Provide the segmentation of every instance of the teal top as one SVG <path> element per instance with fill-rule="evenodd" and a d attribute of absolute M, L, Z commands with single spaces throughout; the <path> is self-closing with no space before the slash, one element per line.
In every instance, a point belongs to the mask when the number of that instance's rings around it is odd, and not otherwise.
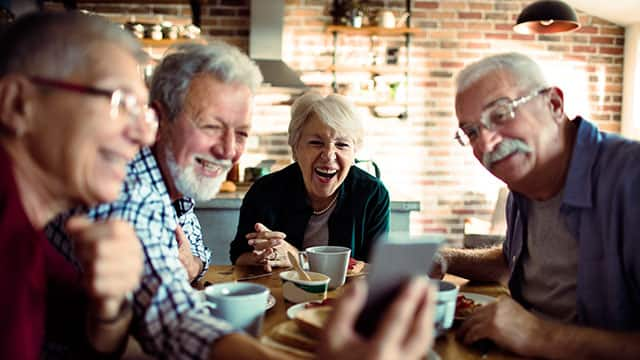
<path fill-rule="evenodd" d="M 308 198 L 301 171 L 296 162 L 279 171 L 262 177 L 254 183 L 245 196 L 240 211 L 240 217 L 236 235 L 230 246 L 230 257 L 233 264 L 242 253 L 253 251 L 252 247 L 247 244 L 246 234 L 253 232 L 255 223 L 260 222 L 270 229 L 283 232 L 287 235 L 286 240 L 298 249 L 302 247 L 305 230 L 313 210 Z M 335 207 L 328 220 L 329 234 L 329 245 L 349 247 L 352 251 L 351 256 L 359 260 L 367 261 L 373 243 L 389 230 L 390 206 L 389 194 L 382 182 L 356 166 L 352 166 L 346 178 L 337 191 L 338 195 Z"/>

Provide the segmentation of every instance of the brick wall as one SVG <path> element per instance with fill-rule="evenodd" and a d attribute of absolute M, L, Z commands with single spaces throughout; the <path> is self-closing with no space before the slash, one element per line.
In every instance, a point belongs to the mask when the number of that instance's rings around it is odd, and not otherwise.
<path fill-rule="evenodd" d="M 622 92 L 624 29 L 597 17 L 579 12 L 582 29 L 572 33 L 557 35 L 522 35 L 514 33 L 511 28 L 520 10 L 531 1 L 491 0 L 464 1 L 460 0 L 425 1 L 414 0 L 411 24 L 423 30 L 422 34 L 413 37 L 410 49 L 409 119 L 375 118 L 367 107 L 361 108 L 367 127 L 367 136 L 363 157 L 374 159 L 381 166 L 383 179 L 393 197 L 421 200 L 422 212 L 412 215 L 412 232 L 443 232 L 452 243 L 461 243 L 464 219 L 471 216 L 490 220 L 498 190 L 503 185 L 479 165 L 469 149 L 458 146 L 452 139 L 456 124 L 453 106 L 453 78 L 463 66 L 486 55 L 507 51 L 518 51 L 530 55 L 542 64 L 551 82 L 565 90 L 566 110 L 571 115 L 581 114 L 596 121 L 601 129 L 619 133 Z M 283 55 L 286 62 L 302 72 L 304 79 L 323 91 L 330 91 L 331 76 L 325 70 L 331 63 L 332 36 L 325 33 L 325 26 L 331 22 L 329 14 L 331 0 L 286 0 L 284 38 L 286 44 Z M 263 103 L 255 112 L 255 136 L 243 161 L 244 165 L 252 165 L 265 156 L 282 160 L 290 160 L 286 137 L 289 107 L 285 105 L 273 106 Z M 249 0 L 215 0 L 203 5 L 203 34 L 232 42 L 246 49 L 249 24 Z M 97 5 L 79 4 L 87 7 L 117 9 L 130 12 L 143 11 L 189 13 L 188 4 L 136 1 L 127 5 Z M 341 36 L 338 41 L 339 50 L 346 48 L 355 55 L 348 61 L 355 61 L 356 56 L 368 56 L 369 39 Z M 388 2 L 397 16 L 404 11 L 404 1 Z M 403 38 L 385 39 L 387 47 L 402 44 Z"/>

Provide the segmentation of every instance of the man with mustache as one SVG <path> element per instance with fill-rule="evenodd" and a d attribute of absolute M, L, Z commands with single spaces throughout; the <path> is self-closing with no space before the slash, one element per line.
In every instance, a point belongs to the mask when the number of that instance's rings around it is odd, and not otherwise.
<path fill-rule="evenodd" d="M 457 78 L 456 107 L 459 129 L 456 137 L 461 144 L 470 146 L 476 158 L 494 175 L 506 183 L 511 191 L 507 206 L 507 239 L 501 247 L 474 250 L 446 249 L 441 252 L 442 267 L 436 273 L 447 269 L 451 273 L 475 280 L 508 282 L 512 297 L 504 297 L 477 310 L 464 321 L 458 334 L 466 344 L 488 338 L 503 348 L 528 357 L 553 358 L 639 358 L 640 351 L 640 233 L 636 230 L 640 212 L 637 202 L 640 197 L 640 143 L 600 131 L 591 123 L 580 117 L 570 120 L 564 112 L 563 91 L 548 84 L 537 64 L 525 55 L 512 53 L 488 57 L 465 68 Z"/>

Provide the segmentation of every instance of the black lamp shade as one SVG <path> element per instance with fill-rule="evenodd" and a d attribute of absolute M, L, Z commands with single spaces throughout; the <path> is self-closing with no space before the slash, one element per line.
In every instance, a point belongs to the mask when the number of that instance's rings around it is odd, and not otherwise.
<path fill-rule="evenodd" d="M 558 0 L 540 0 L 526 6 L 518 16 L 516 24 L 513 28 L 516 32 L 524 34 L 545 34 L 574 31 L 580 28 L 576 13 L 570 6 L 563 2 Z"/>

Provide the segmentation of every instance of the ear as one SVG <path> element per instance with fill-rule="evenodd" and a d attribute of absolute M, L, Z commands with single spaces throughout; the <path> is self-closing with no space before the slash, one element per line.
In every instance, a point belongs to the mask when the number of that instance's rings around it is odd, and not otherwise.
<path fill-rule="evenodd" d="M 551 112 L 554 118 L 559 122 L 563 120 L 565 116 L 564 113 L 564 98 L 562 90 L 556 87 L 552 87 L 549 91 L 549 104 Z"/>
<path fill-rule="evenodd" d="M 8 75 L 0 78 L 0 122 L 1 126 L 17 136 L 21 136 L 28 131 L 32 124 L 31 118 L 34 110 L 32 101 L 35 90 L 30 82 L 24 76 L 18 75 Z"/>

